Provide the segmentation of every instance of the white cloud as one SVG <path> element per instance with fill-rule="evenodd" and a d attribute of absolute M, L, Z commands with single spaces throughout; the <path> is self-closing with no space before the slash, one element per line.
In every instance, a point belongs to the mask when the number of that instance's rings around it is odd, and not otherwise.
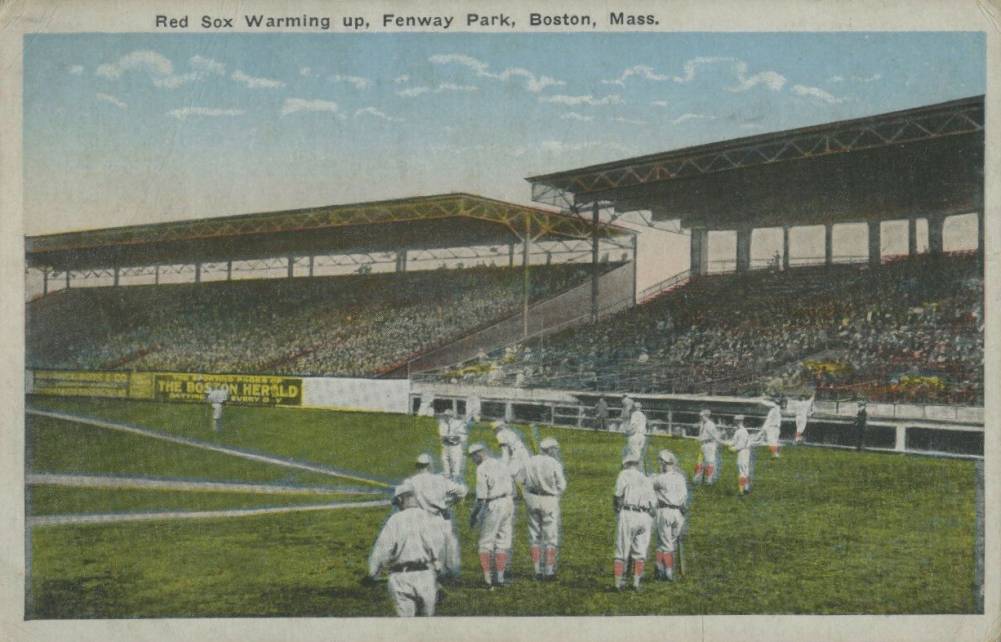
<path fill-rule="evenodd" d="M 284 116 L 301 111 L 312 112 L 323 112 L 338 113 L 338 106 L 336 102 L 321 100 L 312 100 L 296 98 L 286 98 L 281 110 L 281 115 Z"/>
<path fill-rule="evenodd" d="M 617 104 L 621 104 L 624 102 L 618 94 L 610 94 L 597 99 L 592 95 L 585 95 L 575 96 L 563 95 L 543 96 L 539 98 L 540 102 L 562 104 L 572 106 L 585 104 L 591 106 L 595 106 Z"/>
<path fill-rule="evenodd" d="M 635 119 L 631 119 L 623 117 L 615 117 L 610 120 L 618 123 L 641 126 L 649 124 L 646 121 Z"/>
<path fill-rule="evenodd" d="M 397 91 L 397 95 L 404 97 L 415 97 L 427 93 L 458 92 L 468 93 L 478 91 L 479 87 L 467 85 L 460 85 L 453 83 L 440 83 L 435 89 L 425 86 L 421 86 L 413 87 Z"/>
<path fill-rule="evenodd" d="M 621 86 L 625 86 L 625 81 L 632 76 L 637 76 L 649 81 L 665 81 L 669 79 L 669 76 L 655 73 L 654 68 L 644 65 L 636 65 L 624 70 L 617 79 L 609 80 L 600 80 L 604 84 L 612 84 Z"/>
<path fill-rule="evenodd" d="M 240 109 L 227 109 L 199 107 L 187 107 L 173 110 L 166 113 L 175 118 L 182 120 L 190 116 L 221 117 L 229 117 L 242 115 L 246 112 Z"/>
<path fill-rule="evenodd" d="M 829 78 L 829 82 L 836 83 L 840 83 L 845 81 L 844 77 L 840 75 L 836 75 Z"/>
<path fill-rule="evenodd" d="M 337 74 L 330 77 L 331 80 L 335 82 L 346 82 L 351 84 L 358 90 L 363 90 L 367 88 L 371 85 L 371 80 L 363 77 Z"/>
<path fill-rule="evenodd" d="M 712 120 L 716 117 L 708 115 L 688 112 L 681 115 L 673 120 L 671 124 L 677 125 L 692 120 Z"/>
<path fill-rule="evenodd" d="M 198 55 L 194 55 L 189 61 L 190 66 L 197 71 L 207 73 L 205 74 L 225 75 L 226 72 L 224 64 L 209 58 Z"/>
<path fill-rule="evenodd" d="M 98 92 L 100 93 L 96 93 L 96 98 L 102 101 L 107 102 L 123 110 L 127 109 L 128 104 L 111 95 Z"/>
<path fill-rule="evenodd" d="M 593 117 L 584 115 L 574 112 L 568 112 L 561 115 L 559 119 L 568 120 L 573 120 L 580 121 L 584 122 L 593 120 Z"/>
<path fill-rule="evenodd" d="M 689 83 L 696 77 L 700 67 L 724 63 L 730 64 L 737 78 L 737 84 L 725 89 L 731 92 L 741 92 L 746 91 L 762 83 L 773 91 L 780 91 L 784 86 L 787 80 L 782 74 L 774 71 L 768 70 L 748 75 L 749 66 L 745 61 L 731 57 L 696 57 L 685 62 L 683 66 L 684 74 L 672 78 L 677 83 Z"/>
<path fill-rule="evenodd" d="M 818 99 L 829 104 L 836 104 L 844 102 L 846 99 L 837 97 L 822 89 L 817 87 L 808 86 L 797 84 L 792 87 L 791 91 L 798 96 L 810 97 Z"/>
<path fill-rule="evenodd" d="M 538 146 L 538 151 L 551 154 L 560 155 L 583 151 L 589 149 L 599 148 L 603 150 L 612 150 L 620 152 L 627 152 L 632 149 L 619 143 L 611 142 L 589 141 L 577 143 L 568 143 L 556 140 L 547 140 L 542 142 Z M 518 148 L 515 155 L 522 155 L 530 150 L 523 148 Z"/>
<path fill-rule="evenodd" d="M 829 78 L 827 82 L 838 83 L 846 82 L 848 80 L 853 82 L 866 83 L 876 82 L 882 78 L 882 73 L 875 73 L 868 76 L 852 76 L 846 79 L 843 75 L 836 75 Z"/>
<path fill-rule="evenodd" d="M 428 59 L 431 63 L 440 65 L 457 64 L 465 66 L 473 71 L 479 77 L 485 77 L 505 82 L 514 78 L 524 79 L 524 86 L 529 92 L 538 93 L 551 86 L 563 86 L 566 82 L 543 75 L 539 76 L 529 70 L 519 67 L 507 68 L 498 73 L 489 71 L 489 65 L 473 57 L 463 54 L 435 54 Z"/>
<path fill-rule="evenodd" d="M 85 68 L 81 65 L 73 65 L 68 68 L 68 73 L 75 75 L 81 75 Z"/>
<path fill-rule="evenodd" d="M 262 77 L 256 77 L 250 76 L 240 70 L 235 70 L 231 76 L 232 80 L 239 82 L 252 89 L 263 88 L 280 88 L 285 86 L 285 83 L 281 81 Z"/>
<path fill-rule="evenodd" d="M 375 107 L 370 106 L 359 109 L 354 112 L 354 117 L 358 117 L 367 115 L 392 122 L 401 122 L 405 119 L 390 116 Z"/>
<path fill-rule="evenodd" d="M 130 71 L 146 71 L 150 76 L 161 77 L 170 76 L 173 72 L 173 66 L 170 60 L 156 52 L 148 50 L 137 50 L 123 56 L 113 63 L 107 63 L 98 66 L 95 71 L 96 75 L 111 79 L 117 79 L 124 73 Z"/>
<path fill-rule="evenodd" d="M 393 82 L 397 84 L 405 83 L 409 81 L 411 76 L 404 74 L 395 78 Z"/>
<path fill-rule="evenodd" d="M 203 79 L 205 76 L 197 72 L 187 72 L 189 73 L 175 75 L 173 74 L 162 78 L 158 78 L 153 80 L 154 85 L 161 88 L 174 89 L 188 83 Z"/>
<path fill-rule="evenodd" d="M 651 105 L 659 107 L 666 108 L 669 106 L 669 102 L 665 100 L 656 100 L 651 102 Z"/>

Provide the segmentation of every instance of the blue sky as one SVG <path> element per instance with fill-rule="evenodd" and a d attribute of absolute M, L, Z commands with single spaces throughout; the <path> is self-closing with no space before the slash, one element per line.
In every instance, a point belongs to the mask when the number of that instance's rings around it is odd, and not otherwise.
<path fill-rule="evenodd" d="M 157 221 L 454 191 L 467 191 L 523 202 L 530 201 L 525 176 L 689 145 L 933 103 L 985 92 L 984 37 L 975 33 L 577 34 L 39 35 L 25 39 L 24 134 L 26 231 L 30 234 L 143 221 Z"/>

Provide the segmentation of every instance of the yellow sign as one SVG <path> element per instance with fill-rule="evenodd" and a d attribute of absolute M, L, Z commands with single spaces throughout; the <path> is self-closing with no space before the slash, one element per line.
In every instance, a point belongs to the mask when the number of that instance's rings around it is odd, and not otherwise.
<path fill-rule="evenodd" d="M 177 401 L 204 402 L 207 390 L 223 387 L 229 390 L 229 403 L 255 405 L 300 405 L 302 398 L 302 378 L 264 375 L 221 374 L 167 373 L 154 373 L 154 391 L 155 399 L 163 401 Z"/>

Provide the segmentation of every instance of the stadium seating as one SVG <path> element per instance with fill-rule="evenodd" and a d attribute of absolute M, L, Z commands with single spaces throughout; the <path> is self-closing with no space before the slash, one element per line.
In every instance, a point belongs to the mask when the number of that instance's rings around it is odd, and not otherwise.
<path fill-rule="evenodd" d="M 644 392 L 739 394 L 759 394 L 767 389 L 817 388 L 822 396 L 857 396 L 896 401 L 980 403 L 983 397 L 983 276 L 975 255 L 959 254 L 938 258 L 926 256 L 893 260 L 876 269 L 855 265 L 813 267 L 703 277 L 650 302 L 605 319 L 591 327 L 570 329 L 527 346 L 515 346 L 442 374 L 445 379 L 476 383 Z"/>
<path fill-rule="evenodd" d="M 412 356 L 520 310 L 523 274 L 520 268 L 474 268 L 309 278 L 69 289 L 31 302 L 28 306 L 27 358 L 29 367 L 51 368 L 225 372 L 262 372 L 311 375 L 377 375 Z M 589 265 L 561 264 L 531 269 L 533 299 L 547 298 L 576 284 L 589 276 Z"/>

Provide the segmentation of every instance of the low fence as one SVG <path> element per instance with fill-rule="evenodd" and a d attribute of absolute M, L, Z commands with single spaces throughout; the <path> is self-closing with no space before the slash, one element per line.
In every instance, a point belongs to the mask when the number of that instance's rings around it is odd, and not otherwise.
<path fill-rule="evenodd" d="M 469 399 L 477 397 L 483 418 L 539 423 L 584 429 L 603 429 L 615 430 L 620 409 L 621 393 L 610 395 L 581 391 L 457 385 L 444 383 L 415 382 L 411 391 L 410 411 L 415 413 L 422 399 L 432 399 L 438 413 L 449 407 L 463 414 Z M 982 408 L 880 404 L 868 406 L 868 417 L 863 446 L 867 450 L 975 458 L 983 458 L 984 426 Z M 694 437 L 697 432 L 698 414 L 704 408 L 710 409 L 717 421 L 725 425 L 731 424 L 733 415 L 743 414 L 752 430 L 763 422 L 767 409 L 758 399 L 691 395 L 636 394 L 631 397 L 641 402 L 652 434 Z M 817 402 L 805 434 L 807 444 L 841 447 L 854 447 L 858 444 L 855 426 L 856 405 L 836 402 Z M 602 396 L 607 400 L 611 419 L 605 427 L 599 426 L 594 407 Z M 784 439 L 793 438 L 795 431 L 795 421 L 792 413 L 784 413 L 781 435 Z"/>
<path fill-rule="evenodd" d="M 323 377 L 294 377 L 271 375 L 222 373 L 79 371 L 59 370 L 27 370 L 26 375 L 26 393 L 34 395 L 112 398 L 169 402 L 204 403 L 207 390 L 224 386 L 229 392 L 229 403 L 237 405 L 307 407 L 399 413 L 407 412 L 410 381 L 395 380 Z"/>

